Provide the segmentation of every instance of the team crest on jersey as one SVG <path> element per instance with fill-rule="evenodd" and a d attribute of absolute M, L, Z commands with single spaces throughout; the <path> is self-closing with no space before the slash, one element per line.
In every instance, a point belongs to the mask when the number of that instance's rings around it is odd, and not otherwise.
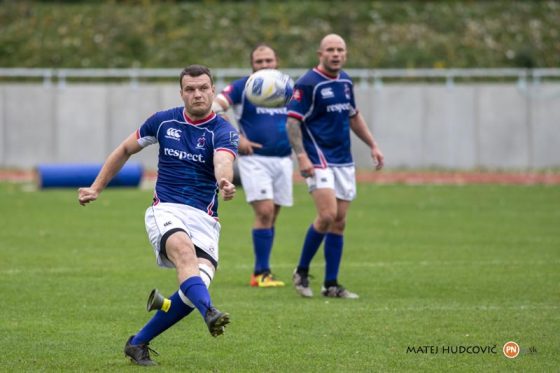
<path fill-rule="evenodd" d="M 179 141 L 180 139 L 181 133 L 182 131 L 178 129 L 174 128 L 168 128 L 166 132 L 166 138 L 175 140 Z"/>
<path fill-rule="evenodd" d="M 238 147 L 239 143 L 239 135 L 237 132 L 231 131 L 230 134 L 230 144 L 236 147 Z"/>
<path fill-rule="evenodd" d="M 301 102 L 303 94 L 302 93 L 301 89 L 295 89 L 293 93 L 292 98 L 293 99 L 299 102 Z"/>
<path fill-rule="evenodd" d="M 201 136 L 201 137 L 197 139 L 196 149 L 201 149 L 205 148 L 206 142 L 206 140 L 204 136 Z"/>
<path fill-rule="evenodd" d="M 346 99 L 349 100 L 351 99 L 351 92 L 350 88 L 348 84 L 344 84 L 344 91 Z"/>

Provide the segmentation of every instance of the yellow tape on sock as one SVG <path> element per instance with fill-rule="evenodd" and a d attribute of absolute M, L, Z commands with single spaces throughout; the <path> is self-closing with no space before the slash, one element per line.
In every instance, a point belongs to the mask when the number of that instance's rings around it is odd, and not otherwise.
<path fill-rule="evenodd" d="M 163 303 L 161 309 L 163 311 L 167 313 L 171 306 L 171 302 L 170 299 L 164 298 Z"/>

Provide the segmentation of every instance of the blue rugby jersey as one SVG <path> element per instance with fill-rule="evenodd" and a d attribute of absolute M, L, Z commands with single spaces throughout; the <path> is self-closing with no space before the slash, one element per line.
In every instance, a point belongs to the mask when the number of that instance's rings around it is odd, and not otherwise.
<path fill-rule="evenodd" d="M 232 106 L 242 134 L 251 141 L 261 144 L 262 148 L 253 148 L 254 154 L 266 156 L 288 156 L 292 153 L 286 130 L 287 109 L 285 107 L 277 108 L 272 108 L 258 107 L 252 104 L 246 97 L 244 91 L 246 82 L 249 77 L 244 77 L 233 82 L 224 88 L 221 93 L 223 94 Z"/>
<path fill-rule="evenodd" d="M 185 204 L 204 211 L 214 217 L 218 217 L 218 184 L 214 174 L 213 158 L 216 151 L 227 151 L 236 156 L 239 138 L 237 130 L 227 121 L 213 113 L 203 120 L 195 121 L 190 120 L 184 113 L 184 106 L 154 113 L 137 131 L 138 143 L 143 147 L 159 142 L 158 173 L 155 189 L 154 204 L 165 202 Z"/>
<path fill-rule="evenodd" d="M 350 117 L 357 115 L 352 81 L 348 74 L 341 70 L 337 77 L 328 76 L 317 68 L 313 68 L 300 77 L 295 84 L 292 98 L 288 105 L 288 116 L 300 120 L 302 124 L 302 136 L 304 148 L 310 160 L 316 168 L 321 168 L 353 165 L 351 150 L 350 129 Z"/>

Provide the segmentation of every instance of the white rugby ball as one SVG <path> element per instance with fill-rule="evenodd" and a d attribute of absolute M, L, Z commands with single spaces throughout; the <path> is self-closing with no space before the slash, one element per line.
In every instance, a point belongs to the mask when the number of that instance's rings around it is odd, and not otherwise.
<path fill-rule="evenodd" d="M 276 69 L 263 69 L 255 72 L 248 78 L 245 87 L 245 94 L 249 101 L 256 106 L 265 107 L 284 107 L 291 98 L 293 91 L 293 81 L 289 76 Z"/>

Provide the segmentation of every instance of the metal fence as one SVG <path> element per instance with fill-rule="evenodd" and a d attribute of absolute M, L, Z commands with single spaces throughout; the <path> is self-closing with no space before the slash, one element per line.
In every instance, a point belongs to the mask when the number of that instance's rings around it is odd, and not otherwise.
<path fill-rule="evenodd" d="M 439 79 L 451 86 L 456 80 L 473 79 L 484 81 L 499 79 L 516 80 L 521 84 L 526 84 L 527 82 L 538 83 L 545 79 L 560 79 L 560 68 L 541 68 L 537 69 L 515 68 L 490 68 L 456 69 L 345 69 L 358 83 L 367 84 L 375 83 L 378 87 L 384 80 Z M 55 83 L 63 87 L 69 79 L 74 81 L 95 80 L 128 80 L 132 86 L 143 80 L 160 79 L 177 79 L 180 68 L 161 68 L 157 69 L 147 68 L 143 69 L 133 68 L 106 68 L 101 69 L 62 68 L 58 69 L 50 68 L 0 68 L 0 79 L 27 79 L 32 78 L 42 80 L 44 85 L 51 85 Z M 214 76 L 217 82 L 229 81 L 233 78 L 244 76 L 250 73 L 250 68 L 217 68 L 212 70 Z M 282 70 L 295 79 L 303 74 L 308 69 L 300 69 L 288 68 Z"/>
<path fill-rule="evenodd" d="M 560 69 L 346 69 L 355 81 L 358 106 L 385 153 L 388 168 L 417 168 L 534 170 L 560 167 Z M 101 162 L 112 149 L 155 111 L 182 104 L 178 92 L 179 69 L 52 69 L 0 68 L 0 167 L 30 168 L 40 163 L 73 162 Z M 213 69 L 218 89 L 233 79 L 250 74 L 250 69 Z M 371 167 L 371 159 L 367 148 L 353 137 L 353 154 L 358 167 Z M 147 168 L 155 168 L 155 148 L 137 155 Z M 306 69 L 282 69 L 296 79 Z"/>

